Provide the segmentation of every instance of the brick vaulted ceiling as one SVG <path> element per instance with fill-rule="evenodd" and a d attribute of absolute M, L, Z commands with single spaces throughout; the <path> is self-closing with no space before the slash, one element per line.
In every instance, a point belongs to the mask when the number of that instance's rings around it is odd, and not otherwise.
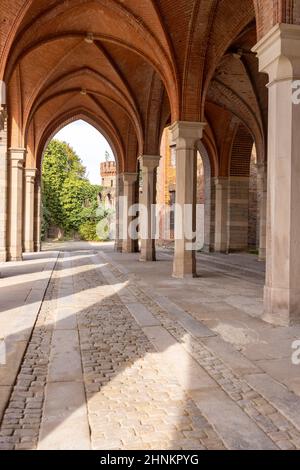
<path fill-rule="evenodd" d="M 272 0 L 122 0 L 0 0 L 0 78 L 7 83 L 10 136 L 9 146 L 28 148 L 28 166 L 40 160 L 45 143 L 55 130 L 73 118 L 82 117 L 103 131 L 114 148 L 122 171 L 135 171 L 137 156 L 142 153 L 155 154 L 159 152 L 160 134 L 167 123 L 176 120 L 208 120 L 207 138 L 217 153 L 220 130 L 214 128 L 213 115 L 221 109 L 229 123 L 233 116 L 246 124 L 253 136 L 263 147 L 266 118 L 265 80 L 258 75 L 256 59 L 249 52 L 257 39 L 277 21 L 284 18 L 292 22 L 299 13 L 291 7 L 294 2 Z M 236 50 L 243 50 L 241 61 L 233 57 Z"/>

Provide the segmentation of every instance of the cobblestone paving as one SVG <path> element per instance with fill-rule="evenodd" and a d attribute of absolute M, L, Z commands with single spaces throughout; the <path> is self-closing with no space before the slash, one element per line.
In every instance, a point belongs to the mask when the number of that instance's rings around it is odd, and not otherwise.
<path fill-rule="evenodd" d="M 211 426 L 162 362 L 160 356 L 114 291 L 107 283 L 88 256 L 77 253 L 71 255 L 73 277 L 75 286 L 74 303 L 78 308 L 77 318 L 89 420 L 91 435 L 91 448 L 98 449 L 223 449 L 224 445 Z M 43 409 L 44 397 L 48 371 L 57 295 L 59 290 L 59 277 L 64 274 L 59 268 L 59 262 L 50 283 L 12 394 L 0 428 L 0 450 L 37 449 Z"/>
<path fill-rule="evenodd" d="M 161 323 L 185 348 L 220 386 L 228 395 L 232 400 L 236 402 L 281 450 L 300 450 L 300 431 L 273 406 L 265 400 L 263 396 L 258 393 L 244 380 L 237 376 L 214 354 L 207 348 L 199 338 L 195 338 L 186 331 L 178 322 L 173 320 L 168 316 L 167 312 L 148 296 L 142 288 L 138 287 L 134 281 L 127 287 L 136 297 L 138 301 L 144 304 Z M 110 268 L 117 279 L 124 282 L 127 278 L 116 266 L 111 264 Z"/>
<path fill-rule="evenodd" d="M 48 369 L 49 357 L 54 317 L 55 304 L 58 284 L 57 281 L 58 270 L 54 271 L 51 279 L 29 344 L 24 357 L 19 374 L 2 421 L 0 429 L 0 450 L 31 450 L 37 447 L 41 419 L 44 399 L 44 392 Z"/>
<path fill-rule="evenodd" d="M 70 256 L 72 277 L 75 290 L 73 300 L 76 307 L 84 381 L 90 430 L 91 448 L 99 449 L 224 449 L 224 444 L 190 397 L 176 380 L 171 372 L 115 291 L 117 285 L 109 285 L 101 270 L 93 263 L 92 254 L 76 252 Z M 49 363 L 52 337 L 60 280 L 65 275 L 63 267 L 59 261 L 52 277 L 13 391 L 0 428 L 0 450 L 37 449 Z M 269 403 L 243 379 L 234 374 L 232 370 L 199 339 L 194 337 L 153 300 L 136 281 L 134 276 L 126 275 L 114 264 L 108 263 L 105 257 L 105 265 L 121 285 L 125 285 L 131 294 L 146 307 L 168 332 L 172 335 L 215 381 L 220 387 L 263 431 L 280 449 L 300 449 L 300 432 L 282 413 Z"/>
<path fill-rule="evenodd" d="M 163 365 L 156 351 L 114 291 L 106 282 L 99 272 L 90 271 L 80 280 L 82 289 L 86 289 L 95 283 L 99 286 L 95 292 L 98 302 L 83 311 L 80 316 L 79 327 L 82 357 L 87 396 L 92 445 L 93 449 L 222 449 L 224 446 L 212 428 L 192 401 L 186 397 L 185 393 L 167 369 Z M 77 301 L 81 301 L 78 294 Z"/>

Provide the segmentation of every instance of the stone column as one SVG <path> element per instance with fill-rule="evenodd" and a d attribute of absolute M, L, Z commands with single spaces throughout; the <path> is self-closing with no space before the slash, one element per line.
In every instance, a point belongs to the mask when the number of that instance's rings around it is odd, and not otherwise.
<path fill-rule="evenodd" d="M 41 250 L 41 239 L 42 217 L 42 203 L 41 184 L 40 177 L 36 177 L 35 180 L 34 203 L 34 251 L 36 252 L 40 252 Z"/>
<path fill-rule="evenodd" d="M 118 174 L 116 178 L 116 234 L 115 247 L 115 251 L 120 252 L 122 252 L 123 241 L 122 238 L 122 216 L 123 212 L 122 208 L 124 192 L 123 175 L 124 174 Z"/>
<path fill-rule="evenodd" d="M 204 123 L 182 122 L 175 122 L 170 128 L 172 140 L 176 146 L 176 198 L 175 221 L 175 248 L 173 270 L 173 276 L 177 278 L 191 277 L 196 276 L 196 258 L 195 253 L 196 231 L 196 205 L 197 173 L 197 152 L 196 145 L 198 140 L 202 138 Z"/>
<path fill-rule="evenodd" d="M 134 218 L 132 214 L 130 214 L 130 209 L 136 202 L 136 191 L 137 173 L 123 173 L 123 190 L 124 192 L 122 208 L 122 252 L 127 253 L 132 253 L 136 251 L 135 235 L 130 227 L 132 227 L 131 223 Z"/>
<path fill-rule="evenodd" d="M 269 75 L 269 119 L 268 142 L 268 180 L 267 187 L 268 191 L 267 212 L 267 256 L 265 296 L 265 319 L 275 324 L 286 325 L 300 322 L 300 185 L 300 160 L 299 156 L 300 142 L 300 115 L 299 82 L 297 96 L 295 95 L 294 82 L 300 78 L 300 26 L 294 25 L 281 24 L 275 26 L 253 49 L 258 54 L 260 71 L 265 72 Z"/>
<path fill-rule="evenodd" d="M 157 170 L 161 156 L 144 155 L 139 158 L 142 174 L 142 191 L 140 216 L 141 252 L 140 261 L 156 261 L 155 244 L 156 218 L 156 207 L 155 209 L 156 199 Z"/>
<path fill-rule="evenodd" d="M 239 252 L 248 250 L 248 239 L 249 217 L 249 177 L 230 177 L 229 181 L 228 198 L 228 243 L 227 252 Z"/>
<path fill-rule="evenodd" d="M 7 158 L 7 120 L 6 111 L 4 108 L 0 108 L 0 262 L 5 262 L 7 259 L 7 187 L 8 183 L 7 181 L 8 177 L 7 166 L 8 165 Z"/>
<path fill-rule="evenodd" d="M 34 193 L 35 185 L 36 169 L 31 169 L 27 168 L 24 170 L 25 176 L 25 204 L 24 227 L 24 246 L 25 252 L 34 252 Z"/>
<path fill-rule="evenodd" d="M 11 261 L 22 261 L 22 232 L 23 219 L 22 215 L 23 209 L 23 169 L 26 153 L 26 149 L 9 149 L 9 172 L 10 176 L 9 181 L 10 181 L 9 194 L 9 234 L 8 259 Z"/>
<path fill-rule="evenodd" d="M 267 170 L 266 165 L 263 163 L 257 165 L 258 172 L 257 179 L 258 208 L 258 218 L 259 228 L 258 226 L 259 234 L 259 261 L 265 261 L 266 257 L 266 222 L 267 200 Z"/>
<path fill-rule="evenodd" d="M 208 228 L 209 230 L 209 234 L 207 229 L 206 232 L 207 241 L 205 240 L 204 252 L 213 252 L 215 249 L 215 229 L 216 207 L 216 187 L 214 182 L 215 180 L 216 179 L 210 176 L 211 181 L 210 182 L 210 205 L 209 209 L 210 211 L 209 224 Z"/>
<path fill-rule="evenodd" d="M 211 220 L 213 209 L 213 205 L 212 200 L 214 196 L 214 191 L 211 186 L 211 175 L 209 171 L 205 172 L 206 169 L 204 164 L 205 171 L 204 169 L 205 177 L 205 191 L 204 214 L 204 242 L 203 251 L 206 253 L 210 253 L 212 248 L 213 242 L 214 230 L 214 225 Z"/>
<path fill-rule="evenodd" d="M 217 177 L 214 179 L 215 187 L 215 232 L 214 251 L 221 253 L 226 253 L 228 248 L 228 232 L 227 228 L 228 218 L 228 177 Z"/>

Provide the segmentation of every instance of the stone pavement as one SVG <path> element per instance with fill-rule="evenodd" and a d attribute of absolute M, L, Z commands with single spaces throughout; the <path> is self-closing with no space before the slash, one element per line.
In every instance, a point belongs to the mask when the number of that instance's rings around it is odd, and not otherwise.
<path fill-rule="evenodd" d="M 136 255 L 122 255 L 114 253 L 110 244 L 74 244 L 59 245 L 60 255 L 53 251 L 41 253 L 41 265 L 48 267 L 37 290 L 44 300 L 39 304 L 34 327 L 27 338 L 27 347 L 19 362 L 20 368 L 8 391 L 9 398 L 0 428 L 0 449 L 265 449 L 300 449 L 300 401 L 296 368 L 289 377 L 289 384 L 263 368 L 264 364 L 278 359 L 289 361 L 287 343 L 297 336 L 299 328 L 274 328 L 257 318 L 263 271 L 251 258 L 200 256 L 199 263 L 202 277 L 188 282 L 173 279 L 166 273 L 171 264 L 170 253 L 161 251 L 159 263 L 139 263 Z M 22 287 L 30 275 L 30 260 L 20 264 L 24 275 L 13 279 Z M 272 356 L 274 348 L 273 336 L 284 343 L 283 353 Z M 20 305 L 15 316 L 25 315 Z M 8 307 L 1 315 L 9 319 Z M 10 292 L 3 288 L 3 300 Z M 0 375 L 8 369 L 0 366 Z M 22 335 L 21 322 L 17 331 Z"/>
<path fill-rule="evenodd" d="M 0 363 L 0 420 L 14 384 L 30 337 L 38 315 L 44 295 L 50 279 L 58 255 L 57 251 L 48 253 L 27 255 L 23 257 L 27 260 L 23 263 L 12 263 L 0 264 L 0 342 L 5 338 L 6 361 L 5 365 Z"/>

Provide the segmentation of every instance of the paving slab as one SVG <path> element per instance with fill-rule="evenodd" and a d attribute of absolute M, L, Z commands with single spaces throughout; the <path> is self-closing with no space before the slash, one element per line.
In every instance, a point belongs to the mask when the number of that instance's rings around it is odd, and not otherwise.
<path fill-rule="evenodd" d="M 244 356 L 231 345 L 230 343 L 226 342 L 218 336 L 211 338 L 202 338 L 202 341 L 209 350 L 214 352 L 224 363 L 230 367 L 230 369 L 238 375 L 242 377 L 248 374 L 255 373 L 260 373 L 262 372 L 260 368 Z"/>
<path fill-rule="evenodd" d="M 61 382 L 82 381 L 82 373 L 81 358 L 79 350 L 79 339 L 77 330 L 67 330 L 58 330 L 54 331 L 52 339 L 52 344 L 48 377 L 48 382 Z"/>
<path fill-rule="evenodd" d="M 221 436 L 227 447 L 232 450 L 275 450 L 278 448 L 255 423 L 221 390 L 209 390 L 209 393 L 200 390 L 191 392 L 191 395 L 200 410 Z"/>
<path fill-rule="evenodd" d="M 38 450 L 90 450 L 90 435 L 86 409 L 86 401 L 83 383 L 68 382 L 58 383 L 49 383 L 47 387 L 39 440 Z"/>
<path fill-rule="evenodd" d="M 287 387 L 276 381 L 266 374 L 255 374 L 246 376 L 246 379 L 251 386 L 265 397 L 267 401 L 276 407 L 287 419 L 293 423 L 298 430 L 300 430 L 300 397 L 288 390 Z"/>
<path fill-rule="evenodd" d="M 297 339 L 297 329 L 279 329 L 266 324 L 254 316 L 262 289 L 260 278 L 255 279 L 256 265 L 251 262 L 248 270 L 236 268 L 237 257 L 226 266 L 226 257 L 215 263 L 209 257 L 202 258 L 201 277 L 190 281 L 171 279 L 171 257 L 157 263 L 139 263 L 137 254 L 119 254 L 112 251 L 112 245 L 64 244 L 64 254 L 59 261 L 41 310 L 38 314 L 32 337 L 28 334 L 39 302 L 39 292 L 46 287 L 46 277 L 37 282 L 39 265 L 31 266 L 21 295 L 15 292 L 17 304 L 13 305 L 13 293 L 8 300 L 12 322 L 17 328 L 9 344 L 9 355 L 20 354 L 21 367 L 15 388 L 10 397 L 10 383 L 0 383 L 0 403 L 9 400 L 0 436 L 9 448 L 24 448 L 23 436 L 31 440 L 27 447 L 42 449 L 123 449 L 146 448 L 153 449 L 257 449 L 300 448 L 299 397 L 290 391 L 297 369 L 291 374 L 281 361 L 289 359 L 288 354 L 273 360 L 266 359 L 279 342 Z M 19 317 L 19 304 L 26 293 L 26 317 L 23 321 Z M 14 433 L 15 445 L 9 442 L 11 423 L 16 426 Z M 16 265 L 4 281 L 13 284 Z M 14 351 L 15 345 L 22 345 L 24 351 Z M 22 275 L 17 275 L 18 286 L 22 286 Z M 28 355 L 23 355 L 29 341 Z M 25 415 L 25 423 L 17 420 Z M 35 350 L 34 361 L 30 352 Z M 290 379 L 288 387 L 282 385 Z M 270 373 L 264 372 L 269 365 Z M 239 262 L 248 262 L 246 257 Z"/>
<path fill-rule="evenodd" d="M 160 325 L 160 323 L 143 304 L 136 302 L 135 303 L 131 303 L 125 304 L 130 312 L 134 317 L 137 322 L 141 327 L 158 326 Z"/>

